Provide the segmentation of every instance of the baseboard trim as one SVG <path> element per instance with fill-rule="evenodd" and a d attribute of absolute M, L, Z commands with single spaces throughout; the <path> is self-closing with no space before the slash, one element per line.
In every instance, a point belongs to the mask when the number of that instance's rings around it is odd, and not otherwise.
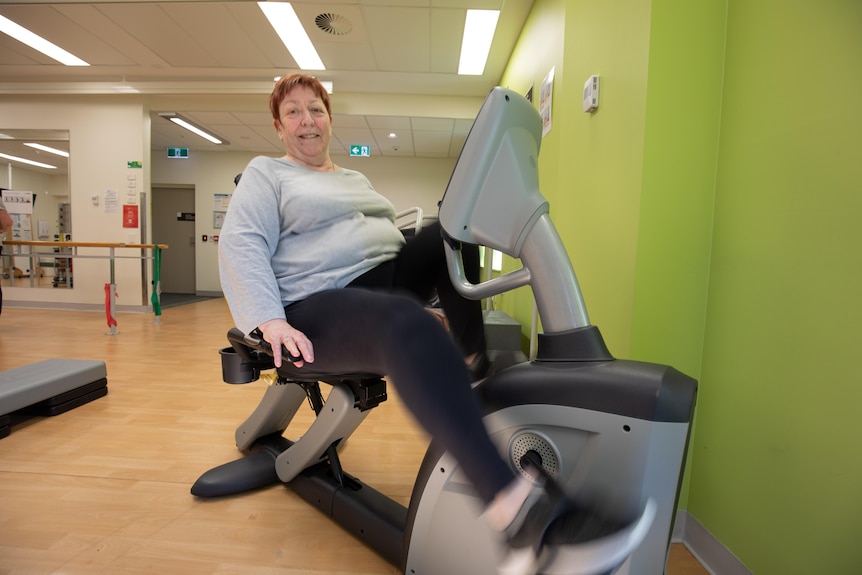
<path fill-rule="evenodd" d="M 751 571 L 728 549 L 724 545 L 690 514 L 685 510 L 678 510 L 672 536 L 673 542 L 682 542 L 711 575 L 753 575 Z"/>
<path fill-rule="evenodd" d="M 39 309 L 73 311 L 83 311 L 104 312 L 105 308 L 104 304 L 95 304 L 60 302 L 28 301 L 7 300 L 3 300 L 3 305 L 9 308 L 30 309 Z M 153 313 L 153 309 L 152 304 L 138 306 L 128 305 L 117 305 L 114 310 L 119 313 Z M 225 296 L 222 291 L 198 291 L 194 294 L 198 297 L 207 297 L 220 298 Z"/>

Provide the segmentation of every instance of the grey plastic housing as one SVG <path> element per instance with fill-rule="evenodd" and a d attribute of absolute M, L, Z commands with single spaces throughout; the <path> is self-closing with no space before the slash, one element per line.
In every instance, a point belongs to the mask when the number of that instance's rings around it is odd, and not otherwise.
<path fill-rule="evenodd" d="M 526 285 L 531 285 L 546 334 L 562 332 L 590 325 L 582 294 L 566 250 L 548 214 L 548 203 L 539 191 L 538 158 L 542 135 L 542 123 L 540 115 L 526 98 L 508 89 L 497 87 L 489 93 L 469 133 L 440 205 L 439 218 L 444 231 L 453 241 L 447 242 L 446 257 L 452 284 L 460 294 L 470 299 L 482 299 Z M 457 242 L 488 246 L 521 260 L 523 268 L 474 285 L 465 279 Z"/>
<path fill-rule="evenodd" d="M 519 257 L 526 233 L 534 220 L 548 211 L 548 203 L 538 190 L 538 157 L 542 133 L 541 118 L 530 102 L 518 94 L 505 88 L 497 87 L 488 95 L 472 127 L 451 177 L 439 211 L 439 218 L 443 227 L 451 237 L 463 242 L 487 246 L 504 252 L 514 257 Z"/>

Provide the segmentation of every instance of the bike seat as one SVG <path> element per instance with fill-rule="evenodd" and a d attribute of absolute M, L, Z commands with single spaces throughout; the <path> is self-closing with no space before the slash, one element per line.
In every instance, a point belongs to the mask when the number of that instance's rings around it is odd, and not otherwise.
<path fill-rule="evenodd" d="M 276 371 L 277 375 L 287 381 L 303 384 L 314 384 L 321 382 L 331 385 L 343 384 L 348 386 L 352 391 L 358 407 L 363 411 L 374 407 L 386 399 L 386 385 L 381 374 L 362 372 L 340 372 L 318 369 L 312 364 L 305 364 L 299 368 L 286 359 Z M 259 379 L 261 370 L 274 369 L 269 343 L 254 334 L 248 335 L 236 328 L 231 328 L 227 334 L 231 347 L 220 350 L 222 365 L 223 379 L 226 383 L 239 384 L 249 383 Z M 283 348 L 285 358 L 287 354 Z"/>
<path fill-rule="evenodd" d="M 362 372 L 336 372 L 316 369 L 313 364 L 305 364 L 299 368 L 285 360 L 280 368 L 276 368 L 276 372 L 279 376 L 284 377 L 292 381 L 309 383 L 317 381 L 332 384 L 342 381 L 351 381 L 374 380 L 383 378 L 378 374 Z"/>

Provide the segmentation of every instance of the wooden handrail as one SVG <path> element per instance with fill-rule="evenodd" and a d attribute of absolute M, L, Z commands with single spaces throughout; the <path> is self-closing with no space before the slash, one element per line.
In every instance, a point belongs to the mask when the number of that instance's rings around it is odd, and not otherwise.
<path fill-rule="evenodd" d="M 13 246 L 18 245 L 22 246 L 65 247 L 84 247 L 107 248 L 127 248 L 150 249 L 154 248 L 165 249 L 169 247 L 167 244 L 136 244 L 122 243 L 100 242 L 83 242 L 61 241 L 38 241 L 16 240 L 5 240 L 3 245 Z M 3 254 L 6 255 L 19 255 L 17 254 Z"/>
<path fill-rule="evenodd" d="M 108 335 L 114 335 L 118 333 L 114 317 L 115 303 L 115 258 L 127 258 L 131 256 L 115 256 L 115 248 L 149 249 L 153 250 L 154 267 L 159 265 L 161 251 L 168 248 L 168 244 L 147 244 L 94 242 L 7 240 L 4 245 L 9 246 L 22 246 L 50 248 L 54 251 L 49 252 L 32 250 L 27 253 L 8 252 L 1 255 L 0 260 L 11 260 L 15 258 L 30 258 L 31 262 L 38 258 L 49 257 L 66 259 L 70 267 L 72 259 L 81 258 L 110 259 L 110 278 L 109 283 L 105 284 L 106 302 L 106 310 L 110 330 Z M 76 248 L 109 248 L 109 256 L 79 255 Z M 159 288 L 158 281 L 154 280 L 154 304 L 158 304 L 158 298 Z M 154 305 L 154 310 L 158 324 L 160 312 L 159 305 Z M 73 248 L 71 252 L 61 253 L 56 248 Z M 30 286 L 34 285 L 35 273 L 30 273 Z M 14 286 L 14 273 L 10 273 L 10 280 Z M 71 288 L 71 275 L 66 280 Z M 146 255 L 139 259 L 149 259 Z"/>

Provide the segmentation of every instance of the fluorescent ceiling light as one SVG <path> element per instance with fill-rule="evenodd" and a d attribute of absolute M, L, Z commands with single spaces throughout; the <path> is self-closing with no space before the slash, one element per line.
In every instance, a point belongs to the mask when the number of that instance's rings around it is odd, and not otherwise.
<path fill-rule="evenodd" d="M 18 157 L 10 155 L 4 153 L 0 153 L 0 157 L 9 160 L 27 164 L 43 168 L 56 169 L 57 167 L 55 166 Z"/>
<path fill-rule="evenodd" d="M 210 133 L 198 126 L 183 118 L 174 112 L 159 112 L 158 115 L 168 120 L 215 144 L 228 144 L 229 142 Z"/>
<path fill-rule="evenodd" d="M 183 119 L 179 117 L 173 117 L 169 120 L 215 144 L 223 144 L 222 140 L 214 136 Z"/>
<path fill-rule="evenodd" d="M 68 158 L 70 154 L 68 152 L 47 146 L 41 144 L 35 143 L 25 142 L 24 145 L 33 148 L 53 154 L 61 156 Z"/>
<path fill-rule="evenodd" d="M 467 10 L 459 66 L 458 75 L 479 75 L 483 74 L 499 16 L 499 10 Z"/>
<path fill-rule="evenodd" d="M 291 4 L 287 2 L 265 2 L 258 2 L 258 5 L 300 68 L 306 70 L 324 70 L 325 68 L 310 39 L 304 29 Z"/>
<path fill-rule="evenodd" d="M 0 14 L 0 31 L 44 54 L 68 66 L 88 66 L 90 65 L 86 62 L 21 26 L 5 17 Z"/>

